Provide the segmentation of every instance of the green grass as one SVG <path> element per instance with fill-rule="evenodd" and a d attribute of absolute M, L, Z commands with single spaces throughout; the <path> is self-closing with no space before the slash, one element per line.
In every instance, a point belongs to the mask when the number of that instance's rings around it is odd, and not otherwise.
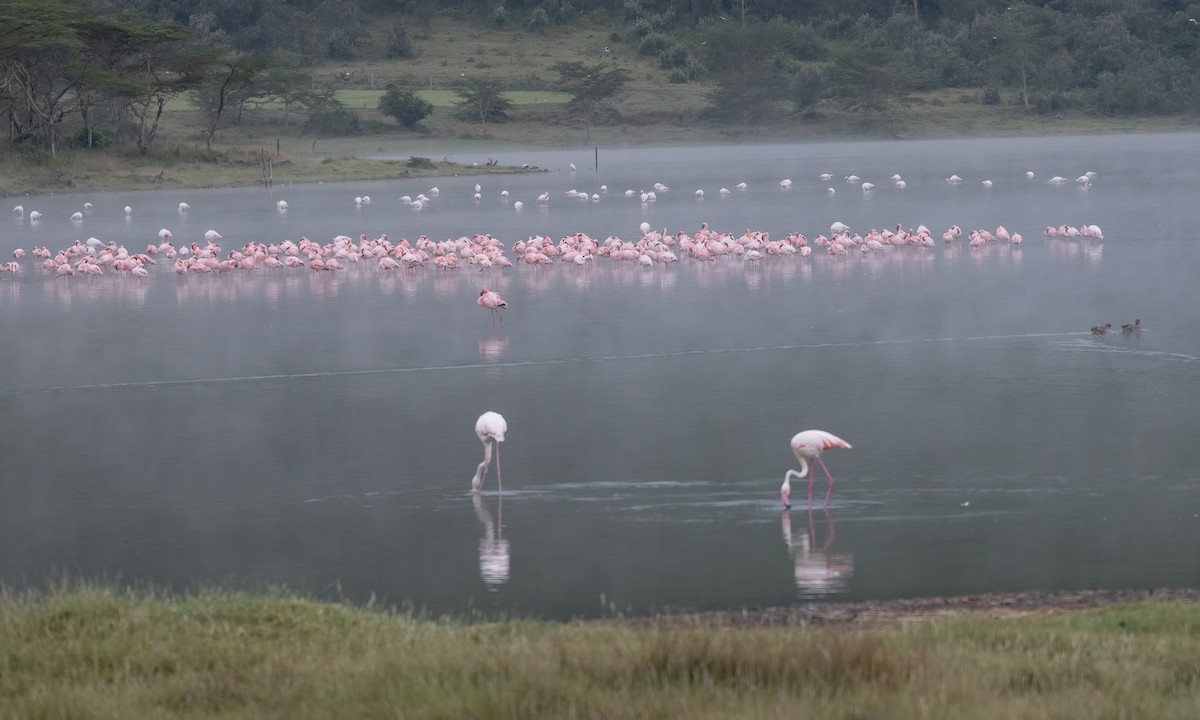
<path fill-rule="evenodd" d="M 421 619 L 408 614 L 314 602 L 283 595 L 256 596 L 208 591 L 178 599 L 108 588 L 81 587 L 48 594 L 0 597 L 0 717 L 223 718 L 706 718 L 1193 718 L 1200 703 L 1200 605 L 1148 602 L 1090 611 L 1000 620 L 960 618 L 928 621 L 890 629 L 684 627 L 607 621 L 560 624 L 525 621 L 479 622 Z"/>

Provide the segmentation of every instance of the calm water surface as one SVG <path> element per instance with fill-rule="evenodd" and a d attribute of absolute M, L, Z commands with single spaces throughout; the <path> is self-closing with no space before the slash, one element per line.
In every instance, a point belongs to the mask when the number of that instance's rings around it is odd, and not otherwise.
<path fill-rule="evenodd" d="M 605 150 L 597 173 L 589 150 L 503 154 L 500 161 L 554 170 L 521 176 L 15 198 L 42 220 L 0 219 L 0 257 L 40 244 L 58 250 L 90 235 L 140 249 L 166 226 L 179 246 L 217 228 L 225 246 L 338 234 L 440 239 L 487 231 L 509 243 L 532 234 L 636 237 L 642 220 L 657 228 L 818 233 L 840 220 L 858 231 L 927 224 L 938 238 L 950 224 L 1022 232 L 1023 246 L 901 248 L 870 257 L 770 257 L 754 265 L 735 259 L 643 269 L 614 263 L 385 274 L 365 263 L 342 273 L 274 272 L 178 277 L 161 263 L 144 282 L 125 277 L 53 279 L 25 257 L 20 274 L 0 274 L 0 576 L 7 586 L 40 585 L 57 573 L 183 588 L 215 584 L 252 588 L 280 585 L 320 597 L 379 598 L 457 614 L 474 608 L 555 618 L 668 607 L 717 608 L 1022 589 L 1194 585 L 1200 575 L 1200 252 L 1195 233 L 1198 135 Z M 829 504 L 780 513 L 777 486 L 794 462 L 787 440 L 810 426 L 835 432 L 855 445 L 825 457 L 837 481 Z M 501 449 L 504 490 L 472 499 L 469 481 L 482 452 L 472 424 L 488 408 L 505 414 L 511 430 Z M 1104 241 L 1047 240 L 1045 225 L 1099 224 Z M 473 301 L 483 285 L 504 294 L 512 308 L 497 327 Z M 1092 337 L 1091 325 L 1139 318 L 1147 330 L 1133 336 Z M 419 212 L 396 201 L 437 184 L 441 193 Z M 852 172 L 879 186 L 869 194 L 839 180 Z M 671 186 L 649 205 L 622 193 Z M 568 188 L 596 193 L 609 186 L 597 203 L 565 198 Z M 80 225 L 67 219 L 86 200 L 95 206 Z M 1099 173 L 1090 188 L 1072 182 L 1087 170 Z M 899 191 L 886 179 L 895 172 L 909 183 Z"/>

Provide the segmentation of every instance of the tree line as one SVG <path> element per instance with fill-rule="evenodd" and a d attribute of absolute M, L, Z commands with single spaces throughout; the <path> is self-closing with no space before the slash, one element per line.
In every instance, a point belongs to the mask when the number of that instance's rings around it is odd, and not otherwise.
<path fill-rule="evenodd" d="M 616 25 L 644 54 L 656 58 L 675 82 L 703 81 L 719 86 L 718 100 L 771 97 L 774 107 L 783 93 L 803 113 L 818 100 L 856 94 L 839 85 L 863 80 L 859 58 L 868 56 L 888 70 L 899 89 L 980 88 L 985 102 L 1013 101 L 1034 112 L 1051 113 L 1073 108 L 1116 114 L 1191 112 L 1199 102 L 1200 86 L 1193 78 L 1200 69 L 1200 3 L 1183 0 L 719 0 L 456 0 L 450 12 L 496 27 L 523 27 L 536 33 L 584 22 Z M 447 11 L 431 0 L 105 0 L 114 9 L 132 11 L 158 21 L 172 21 L 219 37 L 241 52 L 294 52 L 322 58 L 351 59 L 362 55 L 366 26 L 382 18 L 392 23 L 386 53 L 400 59 L 414 53 L 410 27 L 426 24 L 434 13 Z M 714 112 L 732 118 L 745 112 L 715 103 Z M 731 39 L 757 46 L 730 50 L 717 42 Z M 756 71 L 747 77 L 746 64 L 753 63 Z"/>
<path fill-rule="evenodd" d="M 969 87 L 983 103 L 1010 103 L 1039 114 L 1071 109 L 1130 115 L 1195 112 L 1200 102 L 1200 5 L 1173 0 L 893 0 L 459 0 L 452 11 L 485 27 L 522 27 L 534 33 L 583 22 L 616 29 L 612 36 L 658 62 L 673 83 L 704 82 L 713 119 L 750 124 L 790 113 L 803 117 L 830 100 L 846 109 L 896 120 L 917 91 Z M 155 139 L 166 103 L 182 94 L 203 112 L 209 144 L 224 121 L 238 119 L 249 102 L 272 102 L 283 108 L 283 123 L 295 120 L 312 133 L 354 133 L 359 117 L 336 100 L 334 87 L 315 81 L 311 67 L 322 60 L 361 57 L 367 24 L 386 18 L 386 56 L 402 59 L 419 52 L 409 31 L 445 9 L 425 0 L 0 0 L 0 111 L 6 120 L 10 144 L 31 144 L 53 155 L 65 141 L 88 147 L 105 146 L 119 132 L 147 154 Z M 630 77 L 610 65 L 575 63 L 550 68 L 558 76 L 547 83 L 572 95 L 566 111 L 588 127 L 613 115 L 613 103 Z M 491 78 L 474 78 L 459 85 L 458 115 L 484 123 L 505 120 L 511 107 L 502 93 L 510 88 Z M 389 88 L 379 109 L 411 128 L 433 109 L 407 87 Z"/>

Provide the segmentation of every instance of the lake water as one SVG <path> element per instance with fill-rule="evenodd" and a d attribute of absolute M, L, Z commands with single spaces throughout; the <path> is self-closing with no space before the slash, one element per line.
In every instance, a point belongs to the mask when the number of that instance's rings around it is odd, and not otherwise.
<path fill-rule="evenodd" d="M 319 597 L 408 603 L 435 612 L 508 613 L 554 618 L 669 608 L 713 609 L 991 591 L 1194 585 L 1200 576 L 1200 330 L 1197 134 L 602 150 L 596 172 L 592 150 L 456 154 L 457 161 L 531 163 L 553 171 L 519 176 L 12 198 L 42 220 L 0 215 L 0 257 L 41 244 L 56 250 L 93 235 L 141 250 L 165 226 L 180 246 L 218 229 L 225 247 L 336 234 L 442 239 L 486 231 L 510 244 L 533 234 L 637 237 L 643 220 L 657 229 L 804 232 L 811 240 L 837 220 L 859 230 L 929 225 L 938 247 L 902 247 L 865 257 L 770 257 L 752 264 L 733 257 L 644 269 L 625 263 L 385 273 L 366 263 L 337 274 L 285 271 L 178 277 L 161 261 L 149 277 L 54 278 L 24 257 L 20 274 L 0 273 L 0 577 L 10 587 L 43 584 L 58 575 L 181 588 L 282 586 Z M 810 514 L 801 484 L 791 513 L 782 513 L 777 488 L 794 460 L 787 441 L 807 427 L 832 431 L 855 445 L 824 456 L 837 481 L 826 508 L 822 479 Z M 472 498 L 469 480 L 483 453 L 472 426 L 484 409 L 504 413 L 510 429 L 501 450 L 504 489 Z M 952 225 L 1021 232 L 1022 246 L 943 244 L 940 233 Z M 1043 227 L 1099 224 L 1104 241 L 1046 239 Z M 503 293 L 510 307 L 501 326 L 474 302 L 483 285 Z M 1138 319 L 1145 331 L 1093 338 L 1090 326 Z M 435 186 L 441 191 L 422 211 L 396 201 Z M 565 198 L 568 188 L 596 193 L 608 186 L 598 203 Z M 623 195 L 667 184 L 653 204 Z M 853 173 L 877 185 L 869 194 L 840 179 Z M 87 200 L 95 205 L 79 225 L 67 218 Z M 1087 188 L 1073 181 L 1087 170 L 1098 174 Z"/>

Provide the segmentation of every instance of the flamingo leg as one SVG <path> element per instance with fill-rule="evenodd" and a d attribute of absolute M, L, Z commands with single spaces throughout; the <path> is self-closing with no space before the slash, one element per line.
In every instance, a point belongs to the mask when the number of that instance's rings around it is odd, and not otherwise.
<path fill-rule="evenodd" d="M 484 457 L 483 462 L 479 465 L 482 470 L 480 477 L 479 488 L 481 492 L 486 482 L 486 476 L 490 465 L 492 452 L 491 441 L 484 441 Z"/>
<path fill-rule="evenodd" d="M 499 448 L 499 443 L 496 443 L 496 449 L 495 447 L 496 456 L 497 478 L 498 490 L 502 495 L 502 487 L 500 467 Z"/>
<path fill-rule="evenodd" d="M 818 456 L 816 459 L 824 471 L 828 479 L 828 485 L 825 503 L 827 505 L 832 492 L 832 488 L 834 484 L 834 480 L 832 476 L 829 472 L 822 459 Z"/>

